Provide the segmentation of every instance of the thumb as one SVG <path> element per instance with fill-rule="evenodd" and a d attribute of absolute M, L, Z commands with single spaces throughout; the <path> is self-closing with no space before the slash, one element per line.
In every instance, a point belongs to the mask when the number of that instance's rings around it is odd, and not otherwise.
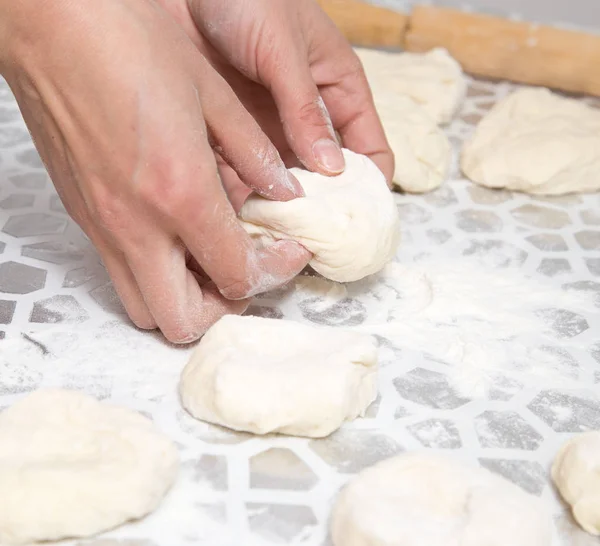
<path fill-rule="evenodd" d="M 335 175 L 343 172 L 345 165 L 344 158 L 336 137 L 330 117 L 324 102 L 314 81 L 307 61 L 292 60 L 284 70 L 273 70 L 269 81 L 263 82 L 269 87 L 277 106 L 288 144 L 307 169 L 327 175 Z"/>

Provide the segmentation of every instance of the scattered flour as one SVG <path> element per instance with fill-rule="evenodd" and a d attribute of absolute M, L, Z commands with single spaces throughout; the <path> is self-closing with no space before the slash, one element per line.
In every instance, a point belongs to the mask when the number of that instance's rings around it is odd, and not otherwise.
<path fill-rule="evenodd" d="M 376 277 L 340 288 L 322 279 L 308 281 L 304 278 L 296 281 L 296 300 L 319 297 L 313 309 L 321 312 L 341 301 L 356 298 L 366 307 L 365 320 L 354 328 L 389 339 L 396 347 L 426 354 L 430 359 L 453 367 L 450 376 L 459 394 L 470 397 L 486 396 L 496 382 L 504 377 L 529 382 L 539 379 L 565 381 L 576 379 L 565 360 L 564 350 L 556 349 L 556 334 L 548 324 L 547 318 L 554 309 L 589 309 L 590 305 L 582 295 L 525 277 L 521 271 L 510 269 L 491 269 L 472 259 L 440 261 L 425 260 L 411 265 L 392 263 Z"/>

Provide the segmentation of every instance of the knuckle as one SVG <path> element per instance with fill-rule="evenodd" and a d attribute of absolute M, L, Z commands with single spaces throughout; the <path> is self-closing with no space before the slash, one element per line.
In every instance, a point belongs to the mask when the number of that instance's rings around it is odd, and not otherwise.
<path fill-rule="evenodd" d="M 299 109 L 297 115 L 298 119 L 304 123 L 306 123 L 316 127 L 321 127 L 329 129 L 331 124 L 328 112 L 321 98 L 317 97 L 316 99 L 304 103 Z"/>
<path fill-rule="evenodd" d="M 165 159 L 157 167 L 154 172 L 142 181 L 139 187 L 139 197 L 144 204 L 152 210 L 170 217 L 180 214 L 195 205 L 194 201 L 195 193 L 194 188 L 199 187 L 195 182 L 203 179 L 207 174 L 204 169 L 197 165 L 190 166 L 189 161 Z"/>

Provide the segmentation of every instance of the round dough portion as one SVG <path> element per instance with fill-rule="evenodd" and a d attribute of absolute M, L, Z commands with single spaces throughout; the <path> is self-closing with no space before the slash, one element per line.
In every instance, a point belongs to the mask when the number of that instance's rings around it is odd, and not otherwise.
<path fill-rule="evenodd" d="M 439 187 L 448 176 L 452 155 L 449 140 L 422 108 L 407 96 L 386 92 L 379 92 L 374 95 L 375 104 L 390 146 L 395 156 L 395 170 L 393 178 L 394 185 L 407 192 L 420 193 L 431 191 Z"/>
<path fill-rule="evenodd" d="M 600 536 L 600 432 L 596 431 L 577 435 L 563 445 L 556 457 L 552 469 L 552 478 L 562 497 L 571 507 L 574 518 L 584 530 L 593 535 Z"/>
<path fill-rule="evenodd" d="M 129 520 L 141 518 L 155 509 L 175 479 L 178 467 L 178 456 L 174 444 L 157 430 L 149 419 L 132 410 L 106 405 L 80 392 L 57 389 L 39 390 L 0 413 L 0 544 L 19 544 L 72 537 L 90 536 L 117 526 Z"/>
<path fill-rule="evenodd" d="M 340 176 L 330 177 L 295 168 L 291 170 L 305 190 L 305 197 L 285 202 L 273 201 L 254 195 L 247 200 L 240 212 L 243 226 L 259 245 L 265 246 L 274 240 L 291 239 L 300 243 L 314 255 L 310 263 L 313 269 L 325 277 L 340 282 L 356 281 L 381 270 L 395 254 L 399 238 L 399 220 L 396 205 L 383 175 L 369 158 L 343 149 L 346 165 L 345 171 Z"/>
<path fill-rule="evenodd" d="M 460 65 L 444 48 L 436 48 L 425 53 L 399 52 L 388 52 L 370 49 L 356 48 L 355 50 L 361 61 L 375 97 L 382 93 L 392 92 L 408 96 L 421 106 L 430 118 L 437 124 L 446 124 L 450 122 L 465 98 L 467 83 Z"/>
<path fill-rule="evenodd" d="M 544 505 L 539 499 L 528 494 L 515 485 L 482 468 L 470 467 L 449 459 L 426 453 L 414 453 L 399 456 L 386 460 L 362 472 L 343 489 L 337 500 L 332 517 L 331 532 L 333 546 L 551 546 L 551 520 Z"/>
<path fill-rule="evenodd" d="M 333 328 L 319 327 L 273 319 L 227 315 L 212 326 L 196 348 L 182 374 L 180 385 L 181 399 L 184 407 L 196 418 L 236 430 L 260 434 L 275 433 L 311 437 L 325 437 L 341 426 L 343 422 L 363 415 L 376 396 L 377 349 L 374 338 Z"/>
<path fill-rule="evenodd" d="M 542 88 L 526 88 L 515 92 L 495 105 L 489 113 L 482 119 L 473 136 L 463 147 L 461 158 L 461 167 L 466 176 L 476 183 L 493 188 L 502 188 L 542 195 L 556 195 L 577 192 L 600 190 L 600 112 L 577 100 L 562 97 Z"/>

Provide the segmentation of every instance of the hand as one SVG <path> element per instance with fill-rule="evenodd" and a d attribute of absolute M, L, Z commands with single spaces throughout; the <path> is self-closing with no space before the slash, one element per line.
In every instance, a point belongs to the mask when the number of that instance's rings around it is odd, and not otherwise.
<path fill-rule="evenodd" d="M 297 181 L 289 175 L 276 149 L 221 76 L 208 63 L 169 15 L 153 1 L 107 0 L 53 0 L 0 1 L 0 32 L 0 53 L 0 69 L 13 89 L 39 152 L 70 214 L 96 245 L 132 320 L 141 328 L 159 327 L 170 341 L 186 343 L 197 338 L 224 313 L 244 311 L 247 301 L 231 302 L 280 285 L 299 272 L 311 257 L 307 251 L 291 241 L 258 252 L 239 224 L 220 182 L 213 147 L 244 183 L 267 198 L 286 200 L 302 193 Z M 213 281 L 201 289 L 198 279 L 205 274 Z"/>
<path fill-rule="evenodd" d="M 335 138 L 334 130 L 338 131 L 345 147 L 370 156 L 390 181 L 393 174 L 393 155 L 388 145 L 360 62 L 348 43 L 313 0 L 159 0 L 185 30 L 197 47 L 205 51 L 207 41 L 239 72 L 270 91 L 282 122 L 288 146 L 308 169 L 330 175 L 341 172 L 344 168 L 343 159 Z M 263 129 L 267 130 L 264 117 L 257 117 Z M 232 84 L 241 97 L 240 87 Z"/>

